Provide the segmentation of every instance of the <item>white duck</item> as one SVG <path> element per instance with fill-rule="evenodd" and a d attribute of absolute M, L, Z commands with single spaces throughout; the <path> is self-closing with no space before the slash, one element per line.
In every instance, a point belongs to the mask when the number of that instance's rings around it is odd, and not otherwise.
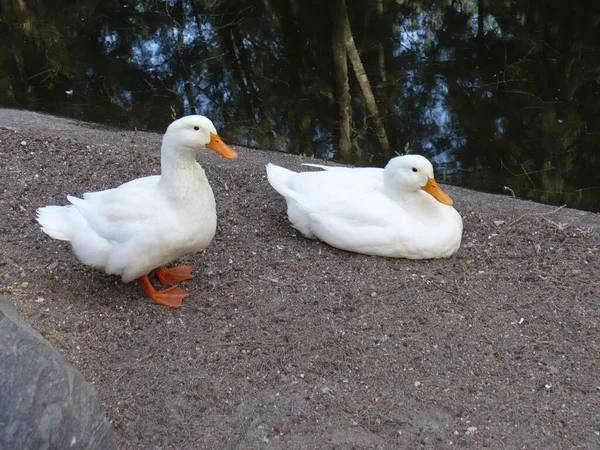
<path fill-rule="evenodd" d="M 132 180 L 113 189 L 83 194 L 83 199 L 67 196 L 72 205 L 64 206 L 49 206 L 38 209 L 37 219 L 45 233 L 56 239 L 69 241 L 77 257 L 85 264 L 122 277 L 123 283 L 139 278 L 148 297 L 163 305 L 177 308 L 188 294 L 185 290 L 171 285 L 191 277 L 192 266 L 182 266 L 165 269 L 163 265 L 188 253 L 201 251 L 209 245 L 216 232 L 216 211 L 214 195 L 204 171 L 194 158 L 198 151 L 208 148 L 227 158 L 236 158 L 237 154 L 220 139 L 212 122 L 204 116 L 192 115 L 174 121 L 167 129 L 162 141 L 161 158 L 161 174 Z M 154 289 L 147 276 L 150 271 L 164 284 L 172 286 L 160 291 Z"/>
<path fill-rule="evenodd" d="M 288 216 L 293 226 L 308 238 L 317 238 L 337 248 L 358 253 L 390 257 L 416 259 L 440 258 L 452 256 L 460 246 L 463 226 L 461 216 L 452 206 L 452 199 L 440 189 L 434 179 L 432 164 L 425 158 L 418 155 L 407 155 L 392 158 L 384 168 L 347 168 L 305 164 L 325 170 L 297 173 L 269 163 L 267 167 L 268 182 L 286 199 Z"/>

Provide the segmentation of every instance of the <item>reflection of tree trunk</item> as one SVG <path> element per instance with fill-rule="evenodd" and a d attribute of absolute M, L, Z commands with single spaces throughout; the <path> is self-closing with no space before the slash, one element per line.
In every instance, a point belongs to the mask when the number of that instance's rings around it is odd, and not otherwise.
<path fill-rule="evenodd" d="M 383 0 L 377 3 L 377 38 L 379 39 L 380 61 L 380 67 L 382 86 L 380 90 L 380 99 L 382 107 L 381 112 L 387 128 L 393 127 L 397 116 L 395 112 L 397 107 L 396 102 L 398 91 L 398 86 L 403 85 L 400 80 L 401 72 L 391 70 L 391 79 L 387 77 L 387 70 L 389 66 L 385 62 L 395 61 L 393 40 L 389 38 L 397 33 L 394 30 L 394 23 L 393 19 L 394 15 L 393 7 Z"/>
<path fill-rule="evenodd" d="M 377 14 L 378 34 L 378 63 L 381 81 L 385 84 L 387 81 L 385 66 L 385 48 L 384 44 L 385 40 L 384 32 L 385 34 L 384 21 L 384 11 L 383 0 L 377 0 L 376 3 Z"/>
<path fill-rule="evenodd" d="M 478 4 L 477 19 L 478 29 L 476 37 L 477 47 L 478 51 L 477 52 L 477 56 L 480 61 L 483 59 L 485 45 L 484 24 L 484 0 L 478 0 Z"/>
<path fill-rule="evenodd" d="M 232 76 L 237 84 L 237 86 L 241 86 L 245 93 L 245 95 L 240 95 L 241 101 L 243 104 L 249 117 L 254 117 L 254 110 L 251 98 L 250 89 L 244 76 L 244 67 L 240 57 L 238 49 L 235 40 L 234 31 L 232 27 L 224 29 L 222 37 L 226 50 L 226 58 L 230 61 L 232 69 Z"/>
<path fill-rule="evenodd" d="M 185 94 L 190 110 L 191 114 L 197 114 L 192 86 L 192 76 L 186 62 L 184 36 L 184 22 L 185 18 L 183 12 L 183 7 L 182 2 L 176 2 L 172 13 L 167 6 L 166 11 L 173 24 L 177 31 L 177 51 L 179 58 L 180 73 L 184 81 L 183 85 Z"/>
<path fill-rule="evenodd" d="M 238 60 L 239 66 L 242 70 L 242 77 L 244 80 L 244 84 L 247 90 L 247 94 L 255 99 L 260 99 L 256 85 L 253 76 L 257 74 L 253 71 L 253 66 L 251 62 L 252 59 L 249 55 L 249 51 L 247 47 L 244 43 L 243 34 L 239 33 L 232 33 L 231 34 L 236 51 L 236 55 Z"/>
<path fill-rule="evenodd" d="M 337 0 L 335 13 L 338 19 L 334 21 L 332 29 L 332 41 L 333 59 L 337 89 L 337 100 L 340 110 L 340 129 L 339 156 L 344 160 L 356 159 L 356 149 L 353 149 L 351 138 L 352 128 L 352 117 L 351 100 L 348 76 L 347 56 L 344 35 L 346 17 L 344 0 Z"/>
<path fill-rule="evenodd" d="M 183 30 L 179 28 L 178 33 L 178 51 L 180 59 L 182 70 L 182 76 L 184 79 L 184 83 L 183 83 L 185 95 L 187 99 L 190 109 L 191 114 L 197 114 L 197 110 L 195 106 L 195 101 L 192 86 L 193 81 L 190 72 L 187 67 L 185 59 L 184 52 Z"/>
<path fill-rule="evenodd" d="M 391 28 L 390 21 L 386 16 L 383 0 L 376 0 L 376 6 L 377 20 L 376 22 L 377 30 L 376 34 L 378 42 L 378 64 L 381 86 L 380 90 L 381 108 L 381 113 L 384 117 L 388 116 L 389 112 L 394 110 L 394 103 L 390 85 L 387 80 L 386 63 L 387 58 L 393 59 L 388 47 L 389 43 L 389 36 L 394 34 Z"/>
<path fill-rule="evenodd" d="M 270 0 L 263 0 L 263 7 L 264 5 L 266 11 L 269 15 L 271 20 L 279 31 L 282 32 L 282 26 L 278 16 L 273 9 L 269 1 Z"/>
<path fill-rule="evenodd" d="M 312 132 L 314 125 L 309 100 L 310 94 L 306 93 L 306 85 L 303 75 L 303 70 L 306 66 L 305 57 L 306 53 L 303 48 L 304 42 L 300 37 L 298 19 L 300 13 L 295 0 L 288 0 L 288 8 L 283 8 L 281 19 L 276 22 L 276 26 L 280 27 L 280 32 L 283 38 L 285 55 L 287 60 L 290 86 L 292 93 L 291 104 L 289 110 L 290 117 L 296 132 L 298 143 L 298 153 L 309 156 L 314 155 Z M 262 0 L 267 4 L 269 0 Z"/>
<path fill-rule="evenodd" d="M 375 123 L 377 134 L 381 148 L 384 152 L 389 153 L 390 147 L 387 136 L 371 86 L 357 49 L 351 31 L 345 3 L 345 0 L 340 0 L 340 12 L 343 12 L 342 21 L 344 25 L 344 37 L 347 54 L 352 64 L 354 71 L 367 105 L 369 111 Z"/>

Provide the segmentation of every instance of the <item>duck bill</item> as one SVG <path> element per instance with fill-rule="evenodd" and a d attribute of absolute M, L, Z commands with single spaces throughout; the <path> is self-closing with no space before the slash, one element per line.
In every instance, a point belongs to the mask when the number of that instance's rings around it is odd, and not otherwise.
<path fill-rule="evenodd" d="M 451 197 L 442 190 L 433 178 L 428 178 L 427 183 L 421 188 L 426 192 L 431 195 L 437 200 L 442 203 L 446 205 L 452 205 L 453 201 Z"/>
<path fill-rule="evenodd" d="M 208 148 L 216 152 L 222 156 L 229 159 L 233 159 L 237 158 L 237 153 L 222 141 L 220 137 L 216 134 L 211 132 L 210 135 L 210 142 L 205 146 Z"/>

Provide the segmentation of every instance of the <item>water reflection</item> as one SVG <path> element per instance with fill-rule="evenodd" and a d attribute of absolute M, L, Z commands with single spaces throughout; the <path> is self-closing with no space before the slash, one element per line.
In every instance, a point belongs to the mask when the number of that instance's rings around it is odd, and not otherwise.
<path fill-rule="evenodd" d="M 335 158 L 361 164 L 379 164 L 407 149 L 424 154 L 442 165 L 447 181 L 500 193 L 506 185 L 521 197 L 600 211 L 600 155 L 596 149 L 600 119 L 600 58 L 599 43 L 600 3 L 595 0 L 574 2 L 493 2 L 489 0 L 332 0 L 328 2 L 288 0 L 196 0 L 100 2 L 90 0 L 30 2 L 6 0 L 0 4 L 0 104 L 42 110 L 61 115 L 163 131 L 172 118 L 198 111 L 214 119 L 229 142 Z"/>

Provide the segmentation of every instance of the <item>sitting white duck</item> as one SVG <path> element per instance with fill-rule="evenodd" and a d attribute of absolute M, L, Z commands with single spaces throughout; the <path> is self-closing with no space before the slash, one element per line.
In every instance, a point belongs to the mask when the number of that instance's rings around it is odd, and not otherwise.
<path fill-rule="evenodd" d="M 204 116 L 191 115 L 172 122 L 163 137 L 161 153 L 161 175 L 150 176 L 133 180 L 113 189 L 83 194 L 83 199 L 67 196 L 71 206 L 49 206 L 38 209 L 37 219 L 45 233 L 56 239 L 69 241 L 77 257 L 85 264 L 122 277 L 124 283 L 139 278 L 148 297 L 163 305 L 175 308 L 181 306 L 183 298 L 190 294 L 173 284 L 191 277 L 192 266 L 181 266 L 165 269 L 164 264 L 189 253 L 201 251 L 209 245 L 216 232 L 216 213 L 215 198 L 204 171 L 196 161 L 195 156 L 198 151 L 208 148 L 227 158 L 236 158 L 237 154 L 220 139 L 212 122 Z M 161 283 L 171 287 L 156 292 L 146 275 L 151 271 Z"/>
<path fill-rule="evenodd" d="M 288 216 L 293 226 L 308 238 L 317 238 L 337 248 L 358 253 L 388 257 L 416 259 L 443 258 L 453 255 L 460 246 L 463 226 L 460 214 L 452 207 L 453 201 L 435 182 L 431 162 L 419 155 L 407 155 L 392 158 L 384 168 L 354 168 L 334 167 L 311 164 L 306 165 L 323 169 L 319 171 L 297 173 L 270 163 L 266 167 L 268 180 L 272 187 L 286 199 Z"/>

